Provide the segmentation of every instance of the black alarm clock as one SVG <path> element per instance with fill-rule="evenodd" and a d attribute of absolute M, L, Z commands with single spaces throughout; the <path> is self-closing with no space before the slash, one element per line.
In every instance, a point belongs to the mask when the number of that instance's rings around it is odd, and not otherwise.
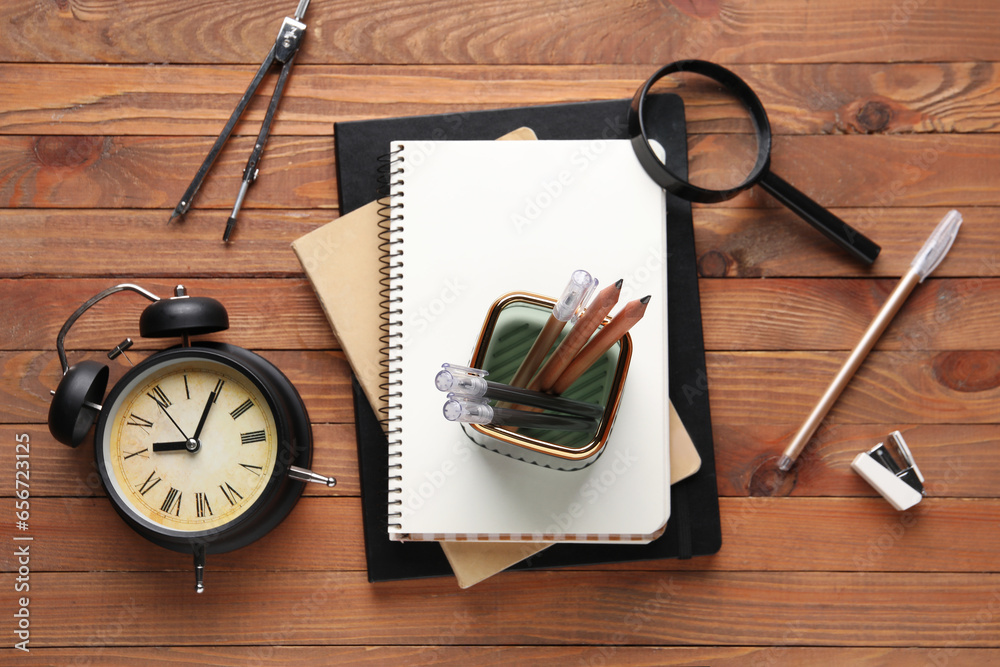
<path fill-rule="evenodd" d="M 63 377 L 53 396 L 47 423 L 55 439 L 74 448 L 83 442 L 95 422 L 95 459 L 103 485 L 115 509 L 132 529 L 160 547 L 194 555 L 197 592 L 202 593 L 205 556 L 241 548 L 267 534 L 287 516 L 302 493 L 306 481 L 335 486 L 335 480 L 309 471 L 312 453 L 311 425 L 302 399 L 288 378 L 268 360 L 242 347 L 218 342 L 191 342 L 190 337 L 226 330 L 229 326 L 227 310 L 216 299 L 188 296 L 184 287 L 178 285 L 172 298 L 163 299 L 136 285 L 122 283 L 96 294 L 69 317 L 56 339 Z M 152 301 L 141 314 L 139 326 L 143 338 L 181 337 L 181 344 L 156 352 L 127 371 L 104 398 L 109 379 L 109 367 L 90 359 L 68 366 L 64 338 L 76 320 L 89 308 L 113 293 L 132 291 Z M 114 359 L 132 344 L 128 338 L 107 354 Z"/>

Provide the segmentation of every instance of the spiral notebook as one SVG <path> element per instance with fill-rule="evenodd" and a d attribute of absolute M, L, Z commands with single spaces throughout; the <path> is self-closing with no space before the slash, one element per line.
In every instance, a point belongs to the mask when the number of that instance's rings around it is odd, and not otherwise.
<path fill-rule="evenodd" d="M 392 396 L 387 410 L 390 430 L 389 537 L 395 540 L 463 540 L 649 542 L 662 532 L 670 513 L 667 389 L 666 229 L 664 193 L 642 171 L 627 140 L 564 141 L 524 142 L 464 141 L 404 141 L 390 146 L 392 181 L 387 263 L 389 295 L 387 375 Z M 467 363 L 483 320 L 493 302 L 507 292 L 528 291 L 558 296 L 573 269 L 585 268 L 606 283 L 624 278 L 621 303 L 651 294 L 645 317 L 630 331 L 635 351 L 615 424 L 604 455 L 589 468 L 569 473 L 536 466 L 492 453 L 468 440 L 460 427 L 441 416 L 442 395 L 433 388 L 432 378 L 442 362 Z"/>

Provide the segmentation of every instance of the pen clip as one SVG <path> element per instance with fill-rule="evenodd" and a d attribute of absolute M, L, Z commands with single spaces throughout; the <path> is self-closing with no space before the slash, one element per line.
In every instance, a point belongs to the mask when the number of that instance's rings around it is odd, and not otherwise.
<path fill-rule="evenodd" d="M 454 364 L 446 363 L 442 363 L 441 367 L 446 371 L 460 373 L 473 376 L 486 377 L 490 373 L 484 369 L 480 369 Z"/>
<path fill-rule="evenodd" d="M 592 283 L 582 296 L 578 305 L 570 319 L 570 324 L 575 324 L 586 312 L 593 304 L 599 283 L 598 279 L 594 278 Z"/>

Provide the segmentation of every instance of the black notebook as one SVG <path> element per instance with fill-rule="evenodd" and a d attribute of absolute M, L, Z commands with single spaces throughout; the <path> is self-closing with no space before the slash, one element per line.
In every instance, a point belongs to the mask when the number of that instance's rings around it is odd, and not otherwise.
<path fill-rule="evenodd" d="M 677 557 L 684 558 L 715 553 L 722 545 L 703 343 L 690 203 L 668 195 L 668 264 L 669 376 L 670 396 L 702 459 L 700 471 L 671 487 L 671 516 L 663 536 L 646 545 L 557 544 L 514 566 L 520 569 Z M 619 100 L 453 114 L 335 123 L 336 161 L 341 210 L 344 214 L 368 203 L 380 195 L 377 167 L 392 140 L 492 140 L 519 127 L 530 127 L 540 139 L 626 139 L 628 100 Z M 389 541 L 387 495 L 388 441 L 358 382 L 353 382 L 368 575 L 370 582 L 451 574 L 451 569 L 438 544 Z M 686 142 L 682 104 L 676 96 L 664 95 L 651 99 L 650 113 L 660 120 L 654 137 L 665 147 L 671 168 L 680 174 L 686 172 Z"/>

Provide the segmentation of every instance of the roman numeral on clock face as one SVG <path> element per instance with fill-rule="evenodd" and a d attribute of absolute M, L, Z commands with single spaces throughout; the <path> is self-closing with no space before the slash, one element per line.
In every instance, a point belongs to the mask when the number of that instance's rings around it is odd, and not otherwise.
<path fill-rule="evenodd" d="M 173 513 L 177 516 L 179 516 L 180 512 L 182 493 L 175 488 L 171 487 L 167 493 L 160 510 L 168 514 Z M 176 505 L 176 511 L 173 509 Z"/>
<path fill-rule="evenodd" d="M 223 379 L 218 380 L 214 390 L 213 391 L 214 398 L 213 399 L 213 403 L 216 403 L 218 399 L 224 384 L 226 383 Z"/>
<path fill-rule="evenodd" d="M 208 501 L 206 494 L 200 492 L 195 494 L 196 502 L 196 513 L 199 518 L 213 515 L 212 509 Z"/>
<path fill-rule="evenodd" d="M 241 463 L 240 465 L 249 471 L 253 473 L 258 476 L 260 476 L 263 469 L 262 466 L 258 466 L 245 463 Z"/>
<path fill-rule="evenodd" d="M 147 392 L 147 395 L 163 409 L 165 410 L 173 404 L 159 385 L 155 385 L 151 392 Z"/>
<path fill-rule="evenodd" d="M 231 505 L 235 505 L 238 499 L 242 500 L 243 496 L 238 492 L 227 482 L 223 485 L 219 485 L 219 487 L 222 492 Z"/>
<path fill-rule="evenodd" d="M 253 402 L 249 398 L 229 413 L 234 420 L 240 417 L 253 407 Z"/>
<path fill-rule="evenodd" d="M 153 427 L 153 422 L 145 419 L 131 412 L 127 421 L 127 425 L 138 427 L 147 433 L 149 428 Z"/>
<path fill-rule="evenodd" d="M 158 477 L 153 479 L 156 473 L 154 469 L 147 478 L 142 484 L 139 489 L 140 494 L 144 495 L 158 483 L 162 479 Z"/>
<path fill-rule="evenodd" d="M 260 442 L 264 442 L 266 439 L 266 434 L 264 430 L 254 431 L 245 433 L 241 433 L 241 444 L 245 445 Z"/>

